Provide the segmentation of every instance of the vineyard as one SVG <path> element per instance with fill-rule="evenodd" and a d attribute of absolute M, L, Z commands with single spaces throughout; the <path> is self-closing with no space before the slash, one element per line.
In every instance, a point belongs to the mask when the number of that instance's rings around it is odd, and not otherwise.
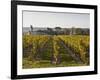
<path fill-rule="evenodd" d="M 89 45 L 90 39 L 88 35 L 23 35 L 23 68 L 33 68 L 50 67 L 58 67 L 75 66 L 84 66 L 89 65 Z"/>

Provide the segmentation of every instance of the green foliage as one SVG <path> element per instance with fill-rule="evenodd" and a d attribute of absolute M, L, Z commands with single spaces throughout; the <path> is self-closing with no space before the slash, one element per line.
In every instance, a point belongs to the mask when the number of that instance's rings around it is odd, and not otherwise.
<path fill-rule="evenodd" d="M 73 50 L 74 53 L 75 51 L 75 54 L 79 54 L 80 56 L 80 57 L 85 64 L 87 62 L 86 57 L 87 59 L 86 55 L 90 53 L 86 51 L 87 47 L 89 50 L 89 36 L 85 36 L 77 35 L 78 36 L 74 35 L 70 35 L 72 36 L 59 36 L 65 43 L 67 46 Z"/>
<path fill-rule="evenodd" d="M 34 35 L 28 34 L 30 35 L 25 34 L 24 36 L 23 34 L 23 68 L 31 68 L 48 67 L 57 67 L 62 66 L 60 67 L 69 66 L 75 66 L 88 65 L 89 63 L 89 45 L 90 39 L 89 41 L 89 36 L 79 35 L 59 35 L 55 36 L 43 35 Z M 79 56 L 84 63 L 82 64 L 77 63 L 69 54 L 64 47 L 65 46 L 61 44 L 61 40 L 65 42 L 65 45 L 69 47 L 73 52 L 75 54 L 79 54 Z M 52 64 L 53 63 L 55 64 Z"/>

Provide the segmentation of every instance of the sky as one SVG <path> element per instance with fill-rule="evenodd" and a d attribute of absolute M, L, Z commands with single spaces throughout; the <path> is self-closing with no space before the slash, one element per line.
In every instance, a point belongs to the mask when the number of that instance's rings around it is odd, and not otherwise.
<path fill-rule="evenodd" d="M 75 27 L 82 28 L 89 28 L 90 26 L 90 14 L 86 13 L 74 13 L 60 12 L 47 12 L 33 11 L 23 11 L 23 27 L 30 27 L 31 24 L 33 27 L 48 27 L 52 28 L 56 27 L 67 28 Z"/>

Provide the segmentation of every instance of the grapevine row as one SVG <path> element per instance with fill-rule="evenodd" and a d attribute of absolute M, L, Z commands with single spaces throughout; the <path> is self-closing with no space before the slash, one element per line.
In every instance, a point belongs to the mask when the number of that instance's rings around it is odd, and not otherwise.
<path fill-rule="evenodd" d="M 41 49 L 45 44 L 48 40 L 50 38 L 48 36 L 44 35 L 43 36 L 39 35 L 24 35 L 23 40 L 23 48 L 24 56 L 28 57 L 26 56 L 28 56 L 30 60 L 34 61 L 32 60 L 37 59 L 39 59 L 41 55 L 40 56 L 41 50 Z M 25 53 L 26 53 L 26 54 L 25 55 Z"/>
<path fill-rule="evenodd" d="M 90 53 L 87 53 L 85 49 L 88 47 L 89 49 L 89 37 L 87 36 L 76 36 L 72 35 L 74 36 L 70 35 L 72 36 L 59 36 L 59 38 L 61 38 L 70 49 L 72 49 L 75 54 L 79 54 L 79 55 L 83 62 L 88 63 L 86 62 L 87 60 L 87 59 L 86 55 Z M 83 45 L 84 43 L 84 47 Z"/>

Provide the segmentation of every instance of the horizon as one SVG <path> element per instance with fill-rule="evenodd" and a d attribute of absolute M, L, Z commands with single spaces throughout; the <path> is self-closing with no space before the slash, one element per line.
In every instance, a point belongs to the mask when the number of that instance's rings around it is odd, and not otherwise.
<path fill-rule="evenodd" d="M 81 28 L 85 29 L 85 27 L 59 27 L 62 28 L 80 28 L 83 29 Z M 52 28 L 52 27 L 33 27 L 34 28 Z M 25 28 L 31 28 L 29 27 L 22 27 Z M 88 26 L 86 29 L 90 29 Z M 54 30 L 54 28 L 55 28 L 57 27 L 53 27 Z"/>

